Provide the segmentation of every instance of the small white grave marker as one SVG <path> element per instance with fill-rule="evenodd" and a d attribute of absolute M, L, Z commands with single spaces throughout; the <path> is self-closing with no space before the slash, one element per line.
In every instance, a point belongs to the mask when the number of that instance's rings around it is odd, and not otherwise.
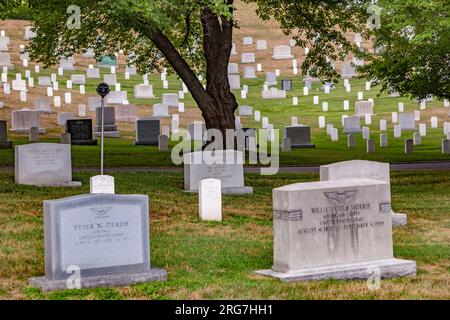
<path fill-rule="evenodd" d="M 313 103 L 314 105 L 318 105 L 319 103 L 319 96 L 313 96 Z"/>
<path fill-rule="evenodd" d="M 421 136 L 426 136 L 427 128 L 426 129 L 426 124 L 422 123 L 420 124 L 419 125 L 419 132 Z"/>
<path fill-rule="evenodd" d="M 349 100 L 344 100 L 343 103 L 343 108 L 345 111 L 349 110 L 349 105 L 350 107 Z"/>
<path fill-rule="evenodd" d="M 222 207 L 221 184 L 221 180 L 217 179 L 212 179 L 204 179 L 199 181 L 199 212 L 201 220 L 214 221 L 222 221 Z"/>
<path fill-rule="evenodd" d="M 90 194 L 115 194 L 115 192 L 114 177 L 106 175 L 98 175 L 90 178 Z"/>
<path fill-rule="evenodd" d="M 319 122 L 319 128 L 324 128 L 325 126 L 326 120 L 325 122 L 325 117 L 323 116 L 319 116 L 318 120 Z"/>
<path fill-rule="evenodd" d="M 379 125 L 380 127 L 380 131 L 386 131 L 387 129 L 387 121 L 384 119 L 380 119 Z"/>
<path fill-rule="evenodd" d="M 438 128 L 438 118 L 434 116 L 432 117 L 431 118 L 431 128 Z"/>
<path fill-rule="evenodd" d="M 363 92 L 358 92 L 357 95 L 357 97 L 359 101 L 363 100 Z"/>

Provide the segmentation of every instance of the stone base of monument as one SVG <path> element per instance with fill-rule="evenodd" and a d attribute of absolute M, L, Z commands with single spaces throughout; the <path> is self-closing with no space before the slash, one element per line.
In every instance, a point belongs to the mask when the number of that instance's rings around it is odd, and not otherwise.
<path fill-rule="evenodd" d="M 291 144 L 291 148 L 314 148 L 316 147 L 315 144 Z"/>
<path fill-rule="evenodd" d="M 104 133 L 104 137 L 109 138 L 120 138 L 121 136 L 119 131 L 105 131 Z M 101 132 L 95 132 L 95 136 L 98 137 L 102 136 L 101 135 Z"/>
<path fill-rule="evenodd" d="M 12 148 L 13 144 L 12 146 L 12 142 L 8 141 L 6 142 L 4 142 L 0 143 L 0 149 L 7 149 Z"/>
<path fill-rule="evenodd" d="M 108 287 L 115 287 L 126 286 L 141 283 L 159 281 L 167 281 L 167 273 L 165 270 L 155 268 L 148 271 L 137 273 L 125 273 L 88 277 L 80 278 L 80 285 L 79 289 L 87 288 Z M 72 282 L 65 280 L 52 280 L 45 277 L 35 277 L 28 280 L 30 285 L 40 289 L 44 292 L 65 290 L 72 289 L 68 287 L 68 283 Z"/>
<path fill-rule="evenodd" d="M 407 215 L 405 214 L 392 212 L 392 225 L 395 226 L 399 226 L 406 225 L 407 223 Z"/>
<path fill-rule="evenodd" d="M 25 134 L 29 134 L 30 129 L 10 129 L 10 130 L 12 133 Z M 38 131 L 39 134 L 46 134 L 46 129 L 44 128 L 39 128 Z"/>
<path fill-rule="evenodd" d="M 256 271 L 256 274 L 277 278 L 282 281 L 289 282 L 331 279 L 347 280 L 354 279 L 367 279 L 373 275 L 375 270 L 380 270 L 380 274 L 381 278 L 390 278 L 406 276 L 416 276 L 416 262 L 414 261 L 404 260 L 392 258 L 393 259 L 377 260 L 366 262 L 343 264 L 339 264 L 320 267 L 308 268 L 292 271 L 286 273 L 273 271 L 272 269 Z"/>
<path fill-rule="evenodd" d="M 244 186 L 246 187 L 226 187 L 221 189 L 222 194 L 235 195 L 249 194 L 253 194 L 253 187 L 248 187 Z M 192 193 L 198 193 L 198 190 L 184 190 L 185 192 Z"/>

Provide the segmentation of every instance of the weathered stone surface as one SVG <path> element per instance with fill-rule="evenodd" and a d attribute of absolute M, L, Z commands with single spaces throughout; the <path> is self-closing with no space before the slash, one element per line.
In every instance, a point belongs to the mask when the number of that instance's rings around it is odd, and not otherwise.
<path fill-rule="evenodd" d="M 200 180 L 207 178 L 213 178 L 221 180 L 222 193 L 229 194 L 240 194 L 253 193 L 253 188 L 244 186 L 243 154 L 239 151 L 229 150 L 217 150 L 214 155 L 210 152 L 204 152 L 200 151 L 184 154 L 184 181 L 185 191 L 194 192 L 198 192 L 198 184 Z"/>
<path fill-rule="evenodd" d="M 156 118 L 144 118 L 136 120 L 136 138 L 135 145 L 147 145 L 158 146 L 158 138 L 160 134 L 160 120 Z"/>
<path fill-rule="evenodd" d="M 292 126 L 284 127 L 283 132 L 283 137 L 286 138 L 290 138 L 292 148 L 315 148 L 315 145 L 311 143 L 311 128 L 308 126 L 296 125 L 298 126 Z"/>
<path fill-rule="evenodd" d="M 115 108 L 113 107 L 105 107 L 104 110 L 104 136 L 113 138 L 120 137 L 120 133 L 117 128 L 115 116 Z M 101 134 L 102 112 L 102 108 L 97 108 L 96 111 L 96 119 L 95 136 L 99 137 Z"/>
<path fill-rule="evenodd" d="M 382 277 L 392 277 L 416 274 L 416 265 L 414 261 L 397 260 L 393 256 L 391 205 L 389 184 L 381 180 L 356 179 L 352 180 L 326 181 L 307 183 L 300 183 L 273 189 L 274 229 L 274 264 L 272 270 L 257 271 L 260 274 L 273 276 L 286 281 L 294 281 L 335 278 L 340 279 L 364 279 L 371 276 L 370 268 L 379 268 Z"/>
<path fill-rule="evenodd" d="M 33 143 L 35 144 L 20 145 L 15 147 L 15 180 L 17 184 L 44 186 L 81 186 L 81 182 L 72 182 L 71 151 L 71 146 L 66 144 L 46 143 Z"/>
<path fill-rule="evenodd" d="M 56 200 L 44 201 L 45 277 L 39 278 L 30 278 L 29 283 L 45 291 L 66 289 L 75 284 L 77 278 L 80 282 L 78 288 L 87 288 L 126 285 L 141 282 L 160 280 L 166 280 L 166 271 L 159 269 L 151 269 L 150 258 L 149 215 L 148 195 L 128 195 L 96 194 L 94 195 L 82 195 Z"/>
<path fill-rule="evenodd" d="M 66 132 L 70 134 L 71 138 L 71 144 L 76 145 L 97 145 L 97 140 L 93 140 L 92 123 L 92 119 L 79 119 L 75 120 L 66 120 Z"/>
<path fill-rule="evenodd" d="M 384 163 L 364 160 L 353 160 L 349 161 L 345 161 L 322 166 L 320 168 L 320 181 L 353 179 L 371 179 L 384 181 L 390 184 L 390 168 L 388 163 Z M 392 212 L 393 218 L 393 226 L 404 225 L 407 223 L 407 217 L 405 214 Z"/>
<path fill-rule="evenodd" d="M 7 124 L 6 120 L 0 120 L 0 149 L 7 149 L 12 148 L 12 142 L 8 141 L 7 136 Z"/>
<path fill-rule="evenodd" d="M 344 124 L 344 133 L 361 133 L 362 129 L 361 128 L 360 121 L 360 117 L 358 116 L 350 116 L 348 117 L 347 117 L 343 120 Z"/>

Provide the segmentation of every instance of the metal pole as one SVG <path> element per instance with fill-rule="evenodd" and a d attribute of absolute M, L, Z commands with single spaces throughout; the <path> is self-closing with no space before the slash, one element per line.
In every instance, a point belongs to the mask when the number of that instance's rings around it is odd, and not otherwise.
<path fill-rule="evenodd" d="M 96 89 L 97 93 L 101 96 L 101 175 L 105 174 L 104 173 L 104 117 L 105 101 L 105 97 L 110 93 L 110 89 L 107 83 L 100 83 Z"/>
<path fill-rule="evenodd" d="M 102 97 L 101 102 L 101 175 L 105 174 L 104 173 L 104 97 Z"/>

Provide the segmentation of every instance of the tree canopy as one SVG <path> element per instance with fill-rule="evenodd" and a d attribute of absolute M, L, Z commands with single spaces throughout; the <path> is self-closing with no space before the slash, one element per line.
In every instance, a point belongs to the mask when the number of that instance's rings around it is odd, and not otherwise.
<path fill-rule="evenodd" d="M 378 48 L 377 53 L 365 55 L 369 64 L 360 70 L 366 75 L 381 82 L 383 90 L 394 91 L 417 98 L 422 99 L 431 94 L 439 98 L 450 99 L 450 2 L 446 0 L 380 0 L 377 4 L 382 9 L 380 29 L 374 29 L 371 33 L 374 43 L 374 47 Z"/>
<path fill-rule="evenodd" d="M 235 0 L 110 0 L 106 1 L 80 0 L 27 0 L 37 36 L 29 45 L 30 57 L 48 67 L 55 64 L 62 58 L 93 48 L 97 58 L 122 52 L 127 55 L 129 64 L 135 64 L 142 74 L 166 67 L 169 72 L 174 71 L 186 85 L 202 112 L 207 128 L 219 129 L 223 132 L 235 128 L 235 111 L 238 106 L 236 99 L 230 88 L 227 70 L 231 54 L 234 28 L 239 27 L 234 15 L 235 9 Z M 302 65 L 302 73 L 316 77 L 337 78 L 338 74 L 332 65 L 334 60 L 345 58 L 352 46 L 345 36 L 346 32 L 362 30 L 367 18 L 366 6 L 369 1 L 361 0 L 241 0 L 256 5 L 256 12 L 263 20 L 272 19 L 278 21 L 284 33 L 296 39 L 299 46 L 309 46 L 310 52 Z M 13 0 L 0 0 L 7 6 L 13 6 L 20 2 Z M 206 88 L 199 78 L 202 73 L 206 82 Z"/>
<path fill-rule="evenodd" d="M 81 0 L 30 0 L 28 1 L 38 35 L 31 44 L 30 51 L 32 56 L 49 66 L 58 62 L 60 56 L 68 56 L 92 47 L 98 55 L 115 53 L 121 50 L 134 57 L 132 63 L 136 62 L 143 73 L 165 65 L 170 68 L 157 46 L 151 40 L 148 34 L 157 30 L 164 34 L 195 72 L 205 71 L 204 47 L 205 40 L 202 28 L 202 16 L 206 8 L 219 18 L 220 24 L 228 20 L 236 28 L 239 22 L 233 18 L 234 0 L 117 0 L 103 1 Z M 243 0 L 248 3 L 257 3 L 257 13 L 263 20 L 274 19 L 279 22 L 284 33 L 295 37 L 298 45 L 304 47 L 309 46 L 311 50 L 302 67 L 303 71 L 314 76 L 332 77 L 337 75 L 330 62 L 339 59 L 343 59 L 352 48 L 351 43 L 345 39 L 345 32 L 360 30 L 367 18 L 366 7 L 369 1 L 365 1 L 269 0 Z M 80 8 L 81 28 L 67 29 L 67 23 L 70 16 L 69 7 L 74 5 Z M 3 0 L 11 6 L 21 1 Z"/>

